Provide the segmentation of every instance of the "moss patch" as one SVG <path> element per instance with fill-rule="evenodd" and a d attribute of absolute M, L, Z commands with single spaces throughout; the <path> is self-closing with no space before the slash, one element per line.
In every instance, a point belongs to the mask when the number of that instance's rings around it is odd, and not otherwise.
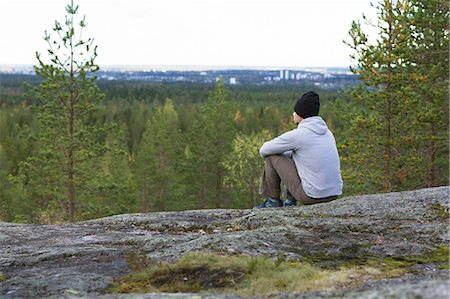
<path fill-rule="evenodd" d="M 409 257 L 407 256 L 403 258 L 404 261 L 412 264 L 435 263 L 439 269 L 449 269 L 450 251 L 450 247 L 447 245 L 441 245 L 436 247 L 436 249 L 429 254 L 425 256 L 419 257 Z"/>
<path fill-rule="evenodd" d="M 409 268 L 416 264 L 432 263 L 436 264 L 438 268 L 444 269 L 448 267 L 449 259 L 449 246 L 445 245 L 441 245 L 436 247 L 436 249 L 432 251 L 428 254 L 424 256 L 417 256 L 391 257 L 379 259 L 370 259 L 368 262 L 369 265 L 379 263 L 385 270 L 392 271 L 396 269 L 399 270 L 409 271 Z"/>
<path fill-rule="evenodd" d="M 0 272 L 0 282 L 3 281 L 7 279 L 6 275 L 2 272 Z"/>
<path fill-rule="evenodd" d="M 327 270 L 316 267 L 306 262 L 292 261 L 287 261 L 282 258 L 275 260 L 265 257 L 235 256 L 196 252 L 186 255 L 174 263 L 151 263 L 147 267 L 115 281 L 108 293 L 120 293 L 169 292 L 216 292 L 242 295 L 247 296 L 261 296 L 281 292 L 297 292 L 317 290 L 331 290 L 343 287 L 360 285 L 367 279 L 375 279 L 380 275 L 380 271 L 366 267 L 354 267 L 350 269 Z"/>
<path fill-rule="evenodd" d="M 245 273 L 244 267 L 238 264 L 236 260 L 230 260 L 225 256 L 195 253 L 184 256 L 175 263 L 171 264 L 163 262 L 157 263 L 153 263 L 138 254 L 129 253 L 128 258 L 129 268 L 133 270 L 133 273 L 117 281 L 108 292 L 114 293 L 145 292 L 199 292 L 205 289 L 222 289 L 236 286 L 237 282 L 241 281 Z M 144 268 L 139 265 L 146 265 Z"/>
<path fill-rule="evenodd" d="M 367 256 L 329 255 L 316 255 L 305 258 L 306 260 L 321 266 L 323 268 L 327 269 L 350 268 L 357 266 L 364 266 L 381 270 L 384 274 L 386 278 L 398 276 L 410 271 L 411 267 L 416 264 L 435 263 L 439 269 L 444 269 L 448 268 L 450 254 L 448 245 L 439 245 L 432 251 L 425 255 L 421 256 L 386 257 L 382 258 L 378 257 Z M 366 247 L 366 245 L 356 245 L 351 249 L 356 249 L 359 247 Z M 345 248 L 346 252 L 351 251 L 350 248 Z"/>
<path fill-rule="evenodd" d="M 432 209 L 437 215 L 438 216 L 443 219 L 448 219 L 450 218 L 450 214 L 445 208 L 445 207 L 439 204 L 435 203 L 436 204 L 432 204 L 431 207 Z"/>
<path fill-rule="evenodd" d="M 131 271 L 136 272 L 141 271 L 147 268 L 151 263 L 151 259 L 148 258 L 145 252 L 141 251 L 130 251 L 125 254 L 128 266 L 128 267 Z"/>
<path fill-rule="evenodd" d="M 242 295 L 247 296 L 261 296 L 273 294 L 279 292 L 299 292 L 319 290 L 330 290 L 351 287 L 357 287 L 369 280 L 374 280 L 397 277 L 413 271 L 411 267 L 416 264 L 427 263 L 435 263 L 438 268 L 448 269 L 449 253 L 449 246 L 439 246 L 425 256 L 415 257 L 392 257 L 380 258 L 367 256 L 356 258 L 330 256 L 326 255 L 307 258 L 306 261 L 288 261 L 281 257 L 275 260 L 265 257 L 256 257 L 233 255 L 225 255 L 199 252 L 187 254 L 174 263 L 160 262 L 156 263 L 149 260 L 143 252 L 130 252 L 127 257 L 129 267 L 132 273 L 115 281 L 108 293 L 181 292 L 211 292 Z M 355 249 L 368 247 L 367 243 L 346 249 L 351 252 Z M 333 260 L 340 262 L 337 264 L 322 264 Z"/>

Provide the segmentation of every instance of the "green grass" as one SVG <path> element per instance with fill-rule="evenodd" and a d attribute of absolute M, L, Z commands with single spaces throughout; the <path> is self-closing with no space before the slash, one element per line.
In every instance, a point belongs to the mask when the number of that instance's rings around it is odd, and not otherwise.
<path fill-rule="evenodd" d="M 126 293 L 165 292 L 216 292 L 242 295 L 247 296 L 260 296 L 272 294 L 279 292 L 298 292 L 314 290 L 330 290 L 335 289 L 337 285 L 352 285 L 363 276 L 373 276 L 376 270 L 362 267 L 355 267 L 351 269 L 325 270 L 304 262 L 292 261 L 286 261 L 282 259 L 273 260 L 267 257 L 234 256 L 197 252 L 185 255 L 173 264 L 161 263 L 151 264 L 144 270 L 133 273 L 116 281 L 109 290 L 110 293 Z"/>
<path fill-rule="evenodd" d="M 280 292 L 299 292 L 319 290 L 330 290 L 346 287 L 357 287 L 369 279 L 374 280 L 401 276 L 411 271 L 411 266 L 422 263 L 435 263 L 439 269 L 448 269 L 449 246 L 439 246 L 434 250 L 425 256 L 419 257 L 382 258 L 368 257 L 364 259 L 349 260 L 335 268 L 323 268 L 307 262 L 293 261 L 286 261 L 283 257 L 275 260 L 265 257 L 257 257 L 198 252 L 187 254 L 174 263 L 159 262 L 155 263 L 146 258 L 144 253 L 130 253 L 128 259 L 129 267 L 133 272 L 129 275 L 116 280 L 108 292 L 113 293 L 179 292 L 190 292 L 194 293 L 209 292 L 232 294 L 247 296 L 261 296 L 273 294 Z"/>

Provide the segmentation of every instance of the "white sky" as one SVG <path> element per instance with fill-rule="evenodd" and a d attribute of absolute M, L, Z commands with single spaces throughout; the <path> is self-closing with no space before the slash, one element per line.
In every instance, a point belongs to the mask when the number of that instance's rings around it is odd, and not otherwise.
<path fill-rule="evenodd" d="M 370 0 L 228 0 L 78 0 L 80 15 L 86 15 L 88 25 L 86 29 L 87 36 L 94 37 L 98 48 L 98 57 L 96 62 L 101 65 L 204 65 L 316 67 L 348 66 L 352 64 L 349 57 L 350 49 L 341 40 L 347 39 L 352 20 L 361 19 L 363 13 L 374 19 L 376 12 L 370 5 Z M 70 0 L 0 0 L 0 64 L 36 64 L 35 51 L 46 52 L 46 42 L 41 38 L 46 29 L 50 32 L 55 20 L 62 21 L 66 15 L 65 8 Z"/>

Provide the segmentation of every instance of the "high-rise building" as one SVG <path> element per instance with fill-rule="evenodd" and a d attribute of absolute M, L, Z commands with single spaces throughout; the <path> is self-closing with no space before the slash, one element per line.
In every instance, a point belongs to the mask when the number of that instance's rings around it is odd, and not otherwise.
<path fill-rule="evenodd" d="M 282 70 L 280 70 L 280 79 L 283 80 L 284 76 L 284 71 Z"/>

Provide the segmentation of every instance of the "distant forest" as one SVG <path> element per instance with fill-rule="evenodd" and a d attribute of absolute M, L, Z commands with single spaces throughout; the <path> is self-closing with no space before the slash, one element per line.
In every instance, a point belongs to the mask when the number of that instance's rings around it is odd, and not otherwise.
<path fill-rule="evenodd" d="M 224 114 L 228 113 L 232 127 L 230 131 L 233 135 L 226 149 L 228 162 L 233 161 L 233 139 L 238 138 L 249 139 L 247 146 L 254 147 L 247 161 L 240 161 L 248 164 L 248 178 L 240 178 L 240 172 L 234 173 L 235 181 L 225 175 L 221 203 L 216 202 L 216 185 L 211 174 L 196 172 L 198 176 L 206 175 L 213 184 L 205 182 L 207 189 L 200 195 L 192 187 L 201 179 L 190 172 L 195 170 L 197 160 L 192 160 L 187 151 L 193 144 L 200 143 L 210 148 L 213 140 L 198 136 L 193 131 L 198 118 L 203 114 L 211 93 L 216 88 L 216 84 L 155 84 L 142 81 L 100 81 L 96 83 L 105 97 L 103 103 L 97 107 L 88 120 L 89 124 L 114 124 L 113 128 L 98 138 L 97 142 L 102 143 L 111 138 L 118 138 L 114 143 L 123 151 L 115 153 L 114 160 L 104 156 L 98 171 L 103 172 L 105 182 L 102 190 L 84 204 L 87 208 L 83 215 L 77 215 L 79 219 L 129 212 L 221 207 L 250 208 L 258 198 L 257 191 L 259 176 L 262 171 L 263 159 L 259 157 L 258 150 L 262 143 L 294 127 L 292 120 L 293 105 L 299 96 L 314 87 L 300 85 L 230 86 Z M 33 107 L 33 99 L 24 94 L 23 81 L 35 87 L 41 82 L 37 76 L 14 75 L 2 74 L 0 78 L 0 97 L 1 101 L 0 122 L 1 150 L 0 154 L 2 188 L 0 192 L 3 206 L 2 215 L 4 220 L 24 222 L 57 221 L 53 217 L 64 217 L 63 211 L 44 220 L 40 214 L 40 200 L 29 198 L 27 192 L 22 194 L 11 178 L 20 176 L 20 164 L 35 151 L 35 143 L 24 132 L 33 133 L 37 128 L 38 116 Z M 321 115 L 333 129 L 335 122 L 331 105 L 339 97 L 337 92 L 316 90 L 321 96 Z M 156 165 L 148 159 L 161 159 L 161 155 L 169 155 L 167 165 Z M 158 157 L 146 157 L 148 149 L 157 146 Z M 165 177 L 164 182 L 159 181 L 168 171 L 171 167 L 171 177 Z M 148 182 L 138 182 L 146 175 L 151 177 Z M 236 184 L 240 179 L 249 181 L 246 185 Z M 173 118 L 174 122 L 163 120 L 165 116 Z M 174 127 L 178 134 L 172 135 Z M 159 140 L 169 138 L 165 143 Z M 143 191 L 143 184 L 149 189 Z"/>

